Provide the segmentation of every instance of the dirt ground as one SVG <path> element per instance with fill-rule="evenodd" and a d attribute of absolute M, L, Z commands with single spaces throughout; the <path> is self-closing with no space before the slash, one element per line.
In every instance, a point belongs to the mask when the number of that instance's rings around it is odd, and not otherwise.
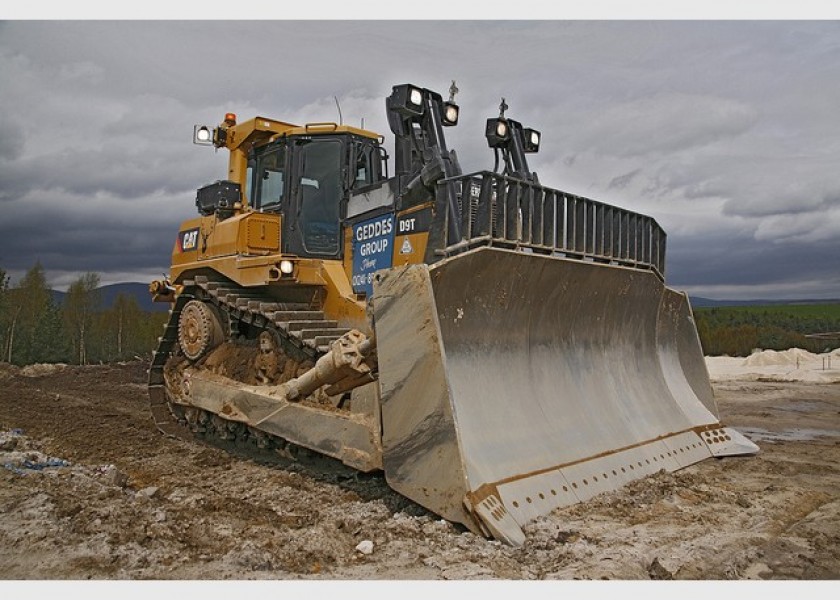
<path fill-rule="evenodd" d="M 742 431 L 762 448 L 757 457 L 708 460 L 670 475 L 663 472 L 587 503 L 559 510 L 527 526 L 525 546 L 516 549 L 476 536 L 441 520 L 390 490 L 381 476 L 360 476 L 314 462 L 262 464 L 201 443 L 175 440 L 159 434 L 149 419 L 145 363 L 112 366 L 18 368 L 0 364 L 0 534 L 0 578 L 7 580 L 216 580 L 592 580 L 835 580 L 840 578 L 840 384 L 726 380 L 714 384 L 723 422 Z"/>

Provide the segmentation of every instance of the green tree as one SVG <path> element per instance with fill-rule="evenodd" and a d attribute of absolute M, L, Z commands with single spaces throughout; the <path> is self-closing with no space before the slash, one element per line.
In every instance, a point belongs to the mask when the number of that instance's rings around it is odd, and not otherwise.
<path fill-rule="evenodd" d="M 7 341 L 8 329 L 11 321 L 11 317 L 9 307 L 9 277 L 4 269 L 0 268 L 0 362 L 7 360 Z"/>
<path fill-rule="evenodd" d="M 37 362 L 40 358 L 37 351 L 37 347 L 46 345 L 50 340 L 39 339 L 45 334 L 42 320 L 48 317 L 48 311 L 52 304 L 51 293 L 47 285 L 44 268 L 39 261 L 27 272 L 16 287 L 7 293 L 7 306 L 9 315 L 6 339 L 5 356 L 7 361 L 22 364 Z"/>
<path fill-rule="evenodd" d="M 153 351 L 158 347 L 158 339 L 168 318 L 167 313 L 155 312 L 146 312 L 140 326 L 138 333 L 137 345 L 132 349 L 132 356 L 148 359 Z"/>
<path fill-rule="evenodd" d="M 98 274 L 89 272 L 81 276 L 70 285 L 64 303 L 62 314 L 65 325 L 70 334 L 70 338 L 74 354 L 78 359 L 79 364 L 83 365 L 88 363 L 88 355 L 87 348 L 90 329 L 101 301 L 99 291 L 100 278 Z"/>
<path fill-rule="evenodd" d="M 69 362 L 71 350 L 62 321 L 61 309 L 50 299 L 35 327 L 29 362 L 44 362 L 48 363 Z"/>
<path fill-rule="evenodd" d="M 111 308 L 101 312 L 96 322 L 96 338 L 98 342 L 98 350 L 100 359 L 108 361 L 130 359 L 136 355 L 145 342 L 142 334 L 145 322 L 148 317 L 140 308 L 135 297 L 120 292 L 116 297 Z"/>
<path fill-rule="evenodd" d="M 122 293 L 116 297 L 112 310 L 115 318 L 115 327 L 117 356 L 120 360 L 125 358 L 127 352 L 132 352 L 137 345 L 138 329 L 143 317 L 140 309 L 135 298 Z"/>

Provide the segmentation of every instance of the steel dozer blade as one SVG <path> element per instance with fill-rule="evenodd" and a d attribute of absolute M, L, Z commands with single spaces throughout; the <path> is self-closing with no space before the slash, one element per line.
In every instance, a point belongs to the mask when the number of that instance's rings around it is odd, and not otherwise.
<path fill-rule="evenodd" d="M 582 501 L 663 469 L 673 471 L 711 457 L 755 453 L 759 447 L 720 421 L 687 297 L 664 286 L 653 272 L 597 263 L 487 247 L 467 252 L 431 265 L 411 265 L 377 273 L 374 283 L 373 310 L 378 343 L 384 472 L 391 487 L 429 509 L 472 530 L 518 546 L 524 542 L 523 524 L 556 508 Z"/>

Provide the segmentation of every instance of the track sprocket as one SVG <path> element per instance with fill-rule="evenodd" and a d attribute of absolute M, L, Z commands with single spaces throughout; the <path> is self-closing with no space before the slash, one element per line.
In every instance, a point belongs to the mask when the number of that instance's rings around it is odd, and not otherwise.
<path fill-rule="evenodd" d="M 221 324 L 214 310 L 207 304 L 199 300 L 191 300 L 184 307 L 181 312 L 178 325 L 178 342 L 183 353 L 189 360 L 196 361 L 224 340 Z"/>

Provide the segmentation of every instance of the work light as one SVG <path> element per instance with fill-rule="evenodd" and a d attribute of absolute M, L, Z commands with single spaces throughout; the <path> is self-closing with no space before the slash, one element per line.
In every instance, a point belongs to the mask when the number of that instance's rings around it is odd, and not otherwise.
<path fill-rule="evenodd" d="M 423 100 L 423 93 L 421 89 L 409 84 L 403 84 L 398 86 L 394 86 L 392 92 L 392 107 L 405 116 L 417 116 L 422 115 L 424 111 Z"/>
<path fill-rule="evenodd" d="M 503 118 L 492 118 L 487 120 L 485 133 L 488 143 L 491 148 L 495 148 L 504 146 L 510 138 L 510 130 L 507 123 L 507 120 Z"/>
<path fill-rule="evenodd" d="M 444 102 L 443 119 L 443 126 L 453 126 L 457 125 L 459 114 L 459 109 L 458 105 L 450 101 Z"/>
<path fill-rule="evenodd" d="M 194 144 L 203 145 L 212 145 L 213 135 L 212 129 L 206 126 L 202 125 L 194 125 Z"/>
<path fill-rule="evenodd" d="M 538 153 L 541 135 L 540 132 L 530 128 L 525 128 L 522 130 L 523 134 L 523 148 L 525 153 Z"/>

